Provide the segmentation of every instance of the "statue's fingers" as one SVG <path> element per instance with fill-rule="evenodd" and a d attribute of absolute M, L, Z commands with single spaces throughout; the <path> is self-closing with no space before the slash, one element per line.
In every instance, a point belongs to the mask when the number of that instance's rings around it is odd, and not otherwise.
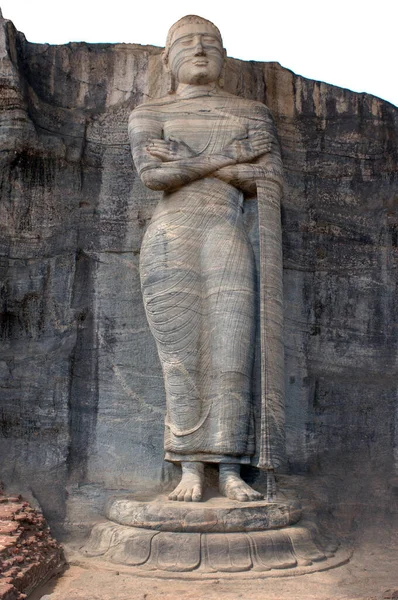
<path fill-rule="evenodd" d="M 253 144 L 253 148 L 257 151 L 263 151 L 265 152 L 270 150 L 271 148 L 271 143 L 267 142 L 261 142 L 263 143 Z"/>
<path fill-rule="evenodd" d="M 172 151 L 169 147 L 155 146 L 151 147 L 150 146 L 150 151 L 154 151 L 161 152 L 165 154 L 170 154 Z"/>
<path fill-rule="evenodd" d="M 252 145 L 265 144 L 267 144 L 271 142 L 271 140 L 267 137 L 258 137 L 256 138 L 255 138 L 251 141 Z"/>
<path fill-rule="evenodd" d="M 162 160 L 167 160 L 168 156 L 168 154 L 163 150 L 149 149 L 148 151 L 151 156 L 153 156 Z"/>
<path fill-rule="evenodd" d="M 259 152 L 263 151 L 266 146 L 263 144 L 255 144 L 257 145 L 252 145 L 251 150 L 256 153 Z"/>
<path fill-rule="evenodd" d="M 169 144 L 166 142 L 154 142 L 154 143 L 149 145 L 148 147 L 152 149 L 154 148 L 156 149 L 160 149 L 165 150 L 169 149 Z"/>
<path fill-rule="evenodd" d="M 267 143 L 268 143 L 269 140 L 267 138 L 261 137 L 256 137 L 251 140 L 251 144 L 254 145 L 262 144 Z"/>
<path fill-rule="evenodd" d="M 253 135 L 252 142 L 254 143 L 258 142 L 259 143 L 268 143 L 272 142 L 272 136 L 267 133 L 261 132 L 260 131 L 257 135 L 256 133 L 254 137 Z"/>

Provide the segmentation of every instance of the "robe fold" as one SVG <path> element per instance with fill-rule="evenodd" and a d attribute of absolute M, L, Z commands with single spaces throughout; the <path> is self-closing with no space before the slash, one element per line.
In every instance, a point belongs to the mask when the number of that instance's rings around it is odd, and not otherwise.
<path fill-rule="evenodd" d="M 274 245 L 280 238 L 281 163 L 272 118 L 264 105 L 225 94 L 200 98 L 167 98 L 148 102 L 132 112 L 129 128 L 134 161 L 140 175 L 156 178 L 157 168 L 170 175 L 170 189 L 166 189 L 154 213 L 143 240 L 140 257 L 140 273 L 144 305 L 149 325 L 156 342 L 163 373 L 166 394 L 165 459 L 172 461 L 188 461 L 250 463 L 272 471 L 282 460 L 283 436 L 283 385 L 281 381 L 281 277 L 278 250 Z M 151 139 L 180 140 L 195 152 L 197 162 L 217 154 L 234 139 L 251 135 L 257 131 L 269 131 L 276 139 L 272 151 L 252 164 L 240 164 L 236 180 L 224 181 L 211 174 L 194 179 L 195 164 L 188 160 L 162 163 L 150 156 L 145 148 Z M 258 215 L 267 220 L 267 203 L 271 198 L 271 225 L 279 229 L 271 242 L 260 244 L 260 258 L 267 263 L 267 252 L 271 253 L 271 268 L 264 269 L 277 291 L 271 294 L 267 310 L 258 301 L 259 293 L 253 250 L 244 225 L 242 211 L 246 183 L 258 191 L 258 201 L 263 203 Z M 256 332 L 259 314 L 268 324 L 270 338 L 261 334 L 263 388 L 267 390 L 256 408 L 253 392 L 253 372 Z M 271 357 L 268 339 L 276 339 L 276 359 Z M 267 285 L 260 273 L 260 294 L 267 295 Z"/>

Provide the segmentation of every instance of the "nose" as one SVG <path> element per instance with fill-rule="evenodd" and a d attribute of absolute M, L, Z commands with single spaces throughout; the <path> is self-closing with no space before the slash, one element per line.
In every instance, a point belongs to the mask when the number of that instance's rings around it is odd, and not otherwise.
<path fill-rule="evenodd" d="M 204 47 L 202 43 L 202 38 L 201 36 L 197 36 L 197 37 L 195 45 L 195 56 L 203 56 L 206 54 L 205 51 Z"/>

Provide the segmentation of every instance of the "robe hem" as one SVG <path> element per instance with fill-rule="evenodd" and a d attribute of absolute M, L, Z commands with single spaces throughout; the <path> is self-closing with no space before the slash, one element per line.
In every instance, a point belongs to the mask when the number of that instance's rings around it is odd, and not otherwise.
<path fill-rule="evenodd" d="M 238 456 L 218 454 L 203 453 L 187 454 L 188 455 L 165 451 L 165 460 L 171 462 L 198 462 L 213 463 L 246 464 L 250 465 L 252 460 L 252 456 L 244 456 L 240 455 Z"/>

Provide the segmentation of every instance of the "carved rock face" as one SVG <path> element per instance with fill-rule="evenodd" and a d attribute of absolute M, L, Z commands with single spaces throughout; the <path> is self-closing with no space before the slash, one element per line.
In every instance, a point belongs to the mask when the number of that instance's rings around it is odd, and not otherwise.
<path fill-rule="evenodd" d="M 67 510 L 67 526 L 91 527 L 97 508 L 102 505 L 108 489 L 136 485 L 150 490 L 171 475 L 163 466 L 164 386 L 154 341 L 146 324 L 138 274 L 138 264 L 143 233 L 151 218 L 160 193 L 149 191 L 133 173 L 125 124 L 131 109 L 150 97 L 166 96 L 169 82 L 163 71 L 159 48 L 123 44 L 46 46 L 29 43 L 6 21 L 1 21 L 4 85 L 1 100 L 4 121 L 1 129 L 2 167 L 2 299 L 1 424 L 0 449 L 1 477 L 6 483 L 17 477 L 33 490 L 52 525 L 62 523 Z M 396 289 L 398 246 L 397 108 L 381 100 L 299 77 L 276 63 L 250 63 L 229 58 L 226 66 L 225 91 L 267 104 L 275 116 L 282 147 L 287 184 L 283 204 L 284 233 L 285 345 L 287 395 L 287 454 L 292 473 L 311 472 L 311 476 L 299 477 L 303 496 L 328 498 L 328 506 L 336 506 L 345 532 L 367 510 L 392 506 L 388 490 L 398 438 L 397 422 L 398 308 Z M 253 245 L 256 241 L 254 230 L 255 202 L 248 201 L 243 214 Z M 387 540 L 394 529 L 388 520 Z"/>

